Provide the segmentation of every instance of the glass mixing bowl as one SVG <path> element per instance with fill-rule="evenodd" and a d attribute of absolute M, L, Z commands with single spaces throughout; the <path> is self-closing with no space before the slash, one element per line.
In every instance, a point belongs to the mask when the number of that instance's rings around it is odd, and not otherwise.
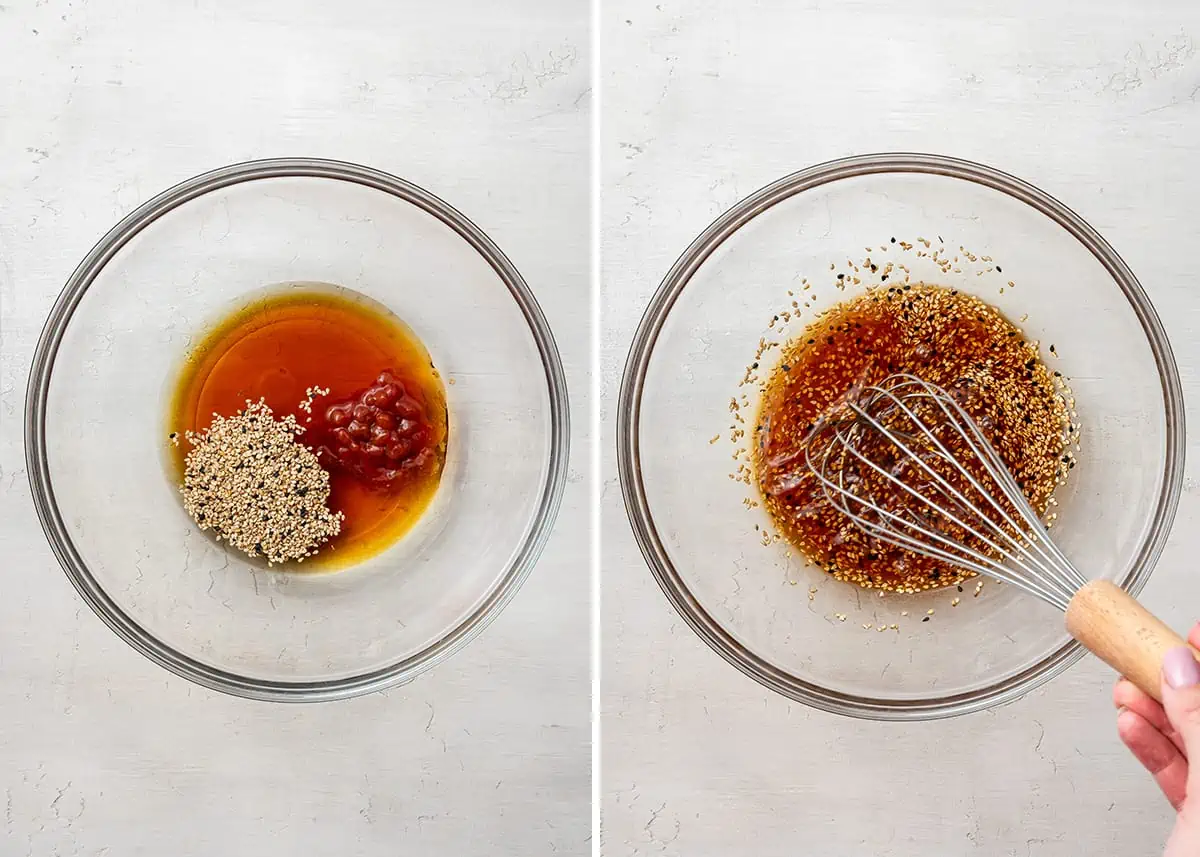
<path fill-rule="evenodd" d="M 202 685 L 251 698 L 307 701 L 341 698 L 396 685 L 437 664 L 481 632 L 518 590 L 542 550 L 559 507 L 567 466 L 568 408 L 562 364 L 545 318 L 521 275 L 490 239 L 461 213 L 423 189 L 377 170 L 346 163 L 312 159 L 278 159 L 232 165 L 188 180 L 147 202 L 111 229 L 76 269 L 54 307 L 36 350 L 27 397 L 26 432 L 28 466 L 37 511 L 59 562 L 86 601 L 113 630 L 155 662 Z M 184 511 L 166 459 L 166 411 L 182 355 L 224 314 L 268 285 L 302 282 L 336 283 L 389 308 L 419 335 L 447 383 L 451 436 L 439 491 L 417 526 L 389 549 L 349 569 L 330 573 L 297 573 L 260 568 L 198 530 Z"/>
<path fill-rule="evenodd" d="M 750 422 L 758 390 L 741 384 L 762 340 L 781 341 L 804 325 L 784 315 L 809 302 L 806 319 L 864 287 L 835 288 L 835 272 L 877 282 L 889 261 L 907 264 L 913 281 L 926 280 L 980 295 L 1041 342 L 1042 355 L 1071 380 L 1082 430 L 1082 449 L 1070 479 L 1057 494 L 1061 504 L 1051 534 L 1086 575 L 1113 579 L 1135 594 L 1143 587 L 1164 544 L 1180 495 L 1184 456 L 1184 419 L 1179 375 L 1161 323 L 1133 273 L 1099 234 L 1063 204 L 1019 179 L 981 165 L 933 155 L 882 153 L 830 162 L 787 176 L 741 201 L 706 229 L 673 265 L 642 319 L 628 359 L 618 407 L 618 460 L 626 505 L 640 548 L 668 599 L 706 643 L 746 674 L 786 696 L 829 711 L 876 719 L 913 720 L 962 714 L 1011 700 L 1066 669 L 1084 650 L 1066 635 L 1061 613 L 1014 588 L 988 582 L 976 596 L 975 581 L 920 595 L 883 595 L 830 579 L 770 536 L 772 528 L 753 487 L 731 478 L 738 466 L 730 438 L 732 398 Z M 940 245 L 957 260 L 944 272 L 930 257 Z"/>

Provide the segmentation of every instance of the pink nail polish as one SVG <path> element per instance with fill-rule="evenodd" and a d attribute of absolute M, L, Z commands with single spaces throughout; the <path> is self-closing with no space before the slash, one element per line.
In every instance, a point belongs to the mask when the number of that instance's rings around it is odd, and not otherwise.
<path fill-rule="evenodd" d="M 1176 647 L 1168 651 L 1164 656 L 1162 668 L 1164 677 L 1169 686 L 1175 689 L 1187 688 L 1200 684 L 1200 668 L 1191 649 L 1187 647 Z"/>

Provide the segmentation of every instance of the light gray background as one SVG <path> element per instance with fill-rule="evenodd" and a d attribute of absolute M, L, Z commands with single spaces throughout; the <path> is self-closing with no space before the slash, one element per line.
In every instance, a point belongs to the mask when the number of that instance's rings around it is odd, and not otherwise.
<path fill-rule="evenodd" d="M 662 276 L 695 235 L 735 201 L 783 174 L 832 157 L 879 150 L 931 150 L 990 163 L 1030 180 L 1074 207 L 1115 245 L 1139 276 L 1165 320 L 1192 404 L 1200 392 L 1200 296 L 1192 256 L 1200 231 L 1200 7 L 1189 3 L 1022 1 L 996 5 L 947 0 L 759 2 L 607 0 L 602 8 L 603 489 L 602 707 L 603 853 L 608 857 L 632 855 L 955 857 L 965 855 L 1158 855 L 1172 817 L 1153 784 L 1117 742 L 1110 698 L 1112 675 L 1091 659 L 1013 705 L 957 720 L 911 725 L 859 722 L 813 711 L 764 690 L 719 659 L 675 615 L 654 583 L 630 534 L 615 477 L 612 427 L 620 374 L 634 328 Z M 1181 631 L 1200 616 L 1200 579 L 1195 568 L 1200 508 L 1195 444 L 1172 541 L 1144 596 L 1148 605 Z"/>
<path fill-rule="evenodd" d="M 429 3 L 103 0 L 3 0 L 0 4 L 0 642 L 0 855 L 437 855 L 583 855 L 590 851 L 588 562 L 589 210 L 589 12 L 582 0 Z M 408 687 L 340 704 L 285 706 L 240 701 L 201 689 L 162 671 L 121 642 L 80 602 L 45 543 L 29 500 L 20 427 L 28 365 L 45 315 L 75 264 L 110 225 L 159 189 L 232 160 L 310 154 L 357 161 L 402 175 L 452 202 L 490 234 L 526 276 L 557 334 L 573 396 L 573 463 L 559 526 L 543 559 L 508 610 L 466 650 Z"/>

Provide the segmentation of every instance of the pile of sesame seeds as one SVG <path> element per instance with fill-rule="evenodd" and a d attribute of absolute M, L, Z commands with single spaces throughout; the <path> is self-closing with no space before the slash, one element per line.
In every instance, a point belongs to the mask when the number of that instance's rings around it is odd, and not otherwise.
<path fill-rule="evenodd" d="M 320 465 L 315 454 L 297 440 L 303 429 L 291 414 L 278 420 L 262 399 L 230 417 L 214 414 L 210 427 L 202 432 L 187 432 L 189 446 L 181 492 L 185 508 L 202 530 L 211 530 L 218 540 L 223 540 L 252 557 L 265 557 L 269 564 L 302 561 L 341 531 L 343 515 L 329 510 L 330 476 Z"/>

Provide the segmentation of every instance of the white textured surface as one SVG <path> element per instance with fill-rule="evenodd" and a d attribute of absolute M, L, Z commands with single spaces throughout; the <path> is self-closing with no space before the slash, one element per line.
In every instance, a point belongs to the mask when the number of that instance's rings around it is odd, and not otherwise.
<path fill-rule="evenodd" d="M 5 578 L 0 615 L 0 855 L 512 855 L 587 854 L 590 840 L 587 528 L 588 401 L 575 394 L 573 466 L 559 527 L 541 563 L 508 610 L 468 649 L 408 687 L 348 702 L 314 706 L 276 706 L 246 702 L 202 690 L 164 672 L 120 642 L 86 609 L 58 568 L 38 528 L 25 479 L 20 423 L 28 364 L 44 317 L 74 265 L 113 222 L 159 190 L 196 173 L 236 160 L 281 155 L 314 155 L 358 161 L 402 175 L 452 202 L 490 234 L 524 273 L 556 331 L 574 393 L 588 388 L 588 11 L 580 0 L 508 0 L 504 3 L 276 2 L 17 0 L 0 4 L 0 562 Z"/>
<path fill-rule="evenodd" d="M 646 569 L 627 526 L 613 467 L 612 423 L 620 374 L 635 324 L 663 274 L 695 235 L 735 201 L 778 176 L 831 157 L 881 150 L 933 150 L 990 163 L 1032 181 L 1075 208 L 1118 247 L 1156 303 L 1177 351 L 1187 397 L 1200 394 L 1200 315 L 1191 256 L 1198 220 L 1195 142 L 1200 136 L 1200 8 L 1189 2 L 1019 2 L 987 7 L 944 0 L 756 3 L 607 1 L 602 7 L 603 339 L 604 568 L 602 609 L 603 853 L 611 857 L 661 854 L 694 857 L 870 854 L 879 857 L 1158 855 L 1171 818 L 1160 795 L 1115 738 L 1108 671 L 1091 660 L 1011 706 L 958 720 L 912 725 L 860 722 L 819 713 L 771 694 L 721 661 L 674 614 Z M 1194 571 L 1200 492 L 1188 477 L 1171 544 L 1145 594 L 1145 603 L 1181 630 L 1200 617 L 1200 583 Z"/>

